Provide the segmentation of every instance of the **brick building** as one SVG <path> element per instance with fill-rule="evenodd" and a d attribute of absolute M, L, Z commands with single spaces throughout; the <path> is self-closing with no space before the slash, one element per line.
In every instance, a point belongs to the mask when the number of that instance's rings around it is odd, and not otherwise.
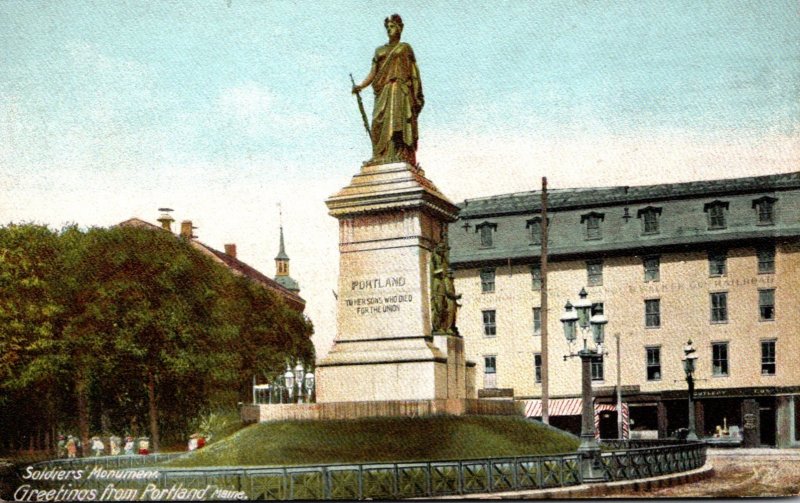
<path fill-rule="evenodd" d="M 285 251 L 282 225 L 280 229 L 280 249 L 276 261 L 276 278 L 274 279 L 268 277 L 259 271 L 237 258 L 237 249 L 235 244 L 224 244 L 224 252 L 211 247 L 200 241 L 193 234 L 193 226 L 191 221 L 187 220 L 182 222 L 179 235 L 189 240 L 193 247 L 227 268 L 234 274 L 246 277 L 275 293 L 284 300 L 289 307 L 299 312 L 303 312 L 305 308 L 305 301 L 299 294 L 299 284 L 289 276 L 289 258 Z M 175 220 L 167 213 L 163 213 L 159 219 L 160 226 L 145 221 L 134 217 L 117 225 L 124 226 L 132 226 L 148 228 L 155 230 L 171 232 L 171 223 Z"/>

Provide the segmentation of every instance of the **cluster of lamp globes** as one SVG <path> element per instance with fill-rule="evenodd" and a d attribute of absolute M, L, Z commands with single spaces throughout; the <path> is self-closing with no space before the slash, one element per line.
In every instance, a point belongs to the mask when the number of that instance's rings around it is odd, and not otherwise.
<path fill-rule="evenodd" d="M 588 331 L 590 327 L 598 353 L 601 353 L 605 335 L 605 325 L 609 322 L 601 310 L 591 316 L 592 302 L 588 300 L 585 288 L 582 288 L 579 294 L 579 298 L 574 305 L 568 300 L 565 306 L 565 310 L 560 319 L 563 325 L 565 337 L 570 347 L 577 337 L 577 328 L 580 327 L 582 332 Z M 584 351 L 587 351 L 587 340 L 584 335 Z"/>
<path fill-rule="evenodd" d="M 315 377 L 313 372 L 307 372 L 302 363 L 297 363 L 293 370 L 289 364 L 287 364 L 286 371 L 282 376 L 282 383 L 278 382 L 268 386 L 268 389 L 273 389 L 277 391 L 281 389 L 285 389 L 291 399 L 293 397 L 296 389 L 298 398 L 302 397 L 304 390 L 306 397 L 311 396 L 315 382 Z"/>
<path fill-rule="evenodd" d="M 587 299 L 588 295 L 584 287 L 579 293 L 579 298 L 574 305 L 568 300 L 565 306 L 565 310 L 560 319 L 563 325 L 565 337 L 570 347 L 576 338 L 578 326 L 585 333 L 590 327 L 598 353 L 602 353 L 602 346 L 605 335 L 605 326 L 608 320 L 601 310 L 591 316 L 592 302 Z M 684 349 L 683 365 L 687 378 L 693 376 L 697 358 L 696 351 L 690 338 Z M 584 351 L 588 351 L 586 337 L 584 337 Z"/>

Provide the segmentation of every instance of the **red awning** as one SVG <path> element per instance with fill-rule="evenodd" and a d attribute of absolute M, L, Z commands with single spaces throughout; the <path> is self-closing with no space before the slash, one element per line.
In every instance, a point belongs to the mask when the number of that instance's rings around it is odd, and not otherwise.
<path fill-rule="evenodd" d="M 549 416 L 566 416 L 581 415 L 582 398 L 570 398 L 568 399 L 553 399 L 549 400 L 548 408 Z M 541 400 L 536 400 L 526 400 L 525 409 L 525 415 L 528 417 L 542 417 L 542 405 Z"/>

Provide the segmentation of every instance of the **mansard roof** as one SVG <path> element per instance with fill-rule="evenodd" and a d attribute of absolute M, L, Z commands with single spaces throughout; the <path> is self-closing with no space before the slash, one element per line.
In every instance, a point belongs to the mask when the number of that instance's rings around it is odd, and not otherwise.
<path fill-rule="evenodd" d="M 800 235 L 800 172 L 764 176 L 668 184 L 548 190 L 548 217 L 549 227 L 548 252 L 551 257 L 566 259 L 570 257 L 599 258 L 616 254 L 638 255 L 669 250 L 686 250 L 768 240 L 797 239 Z M 513 263 L 530 263 L 538 260 L 542 249 L 529 230 L 531 218 L 541 212 L 541 191 L 531 191 L 466 200 L 458 205 L 461 210 L 457 221 L 449 225 L 450 263 L 457 268 L 477 267 Z M 760 221 L 752 203 L 768 196 L 776 208 L 769 223 Z M 712 227 L 706 208 L 712 202 L 720 202 L 726 206 L 723 226 L 716 221 Z M 492 223 L 495 230 L 491 246 L 484 246 L 474 232 L 477 225 Z M 650 209 L 658 212 L 657 229 L 644 230 L 640 212 Z M 603 214 L 602 222 L 587 236 L 587 214 Z"/>
<path fill-rule="evenodd" d="M 800 171 L 789 173 L 752 177 L 698 181 L 670 184 L 552 189 L 548 189 L 548 210 L 552 211 L 622 204 L 633 204 L 697 197 L 711 197 L 722 195 L 800 188 Z M 541 211 L 541 190 L 528 191 L 480 198 L 468 199 L 458 205 L 460 210 L 459 216 L 463 219 L 481 216 L 536 212 Z"/>

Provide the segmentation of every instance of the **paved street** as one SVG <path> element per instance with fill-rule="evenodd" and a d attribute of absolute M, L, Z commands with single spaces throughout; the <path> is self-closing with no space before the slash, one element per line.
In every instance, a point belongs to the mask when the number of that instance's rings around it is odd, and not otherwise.
<path fill-rule="evenodd" d="M 800 450 L 756 449 L 708 449 L 708 462 L 714 467 L 715 475 L 702 481 L 649 491 L 627 491 L 606 495 L 610 498 L 681 498 L 704 497 L 726 498 L 739 497 L 795 496 L 800 494 Z"/>

